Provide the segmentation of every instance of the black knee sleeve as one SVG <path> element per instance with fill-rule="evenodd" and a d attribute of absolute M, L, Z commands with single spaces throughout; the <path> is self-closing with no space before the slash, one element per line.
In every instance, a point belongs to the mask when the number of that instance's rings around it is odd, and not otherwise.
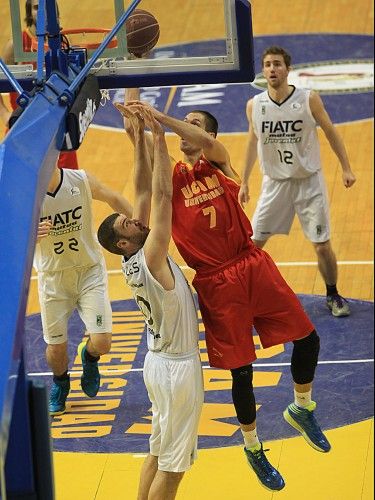
<path fill-rule="evenodd" d="M 232 378 L 232 397 L 238 420 L 242 425 L 248 425 L 255 421 L 256 417 L 256 406 L 252 383 L 253 377 L 253 370 L 252 365 L 248 365 L 231 370 Z"/>
<path fill-rule="evenodd" d="M 306 384 L 312 382 L 314 378 L 315 370 L 317 365 L 320 346 L 320 340 L 315 330 L 308 336 L 299 340 L 293 341 L 294 346 L 291 361 L 291 371 L 294 382 L 298 384 Z"/>

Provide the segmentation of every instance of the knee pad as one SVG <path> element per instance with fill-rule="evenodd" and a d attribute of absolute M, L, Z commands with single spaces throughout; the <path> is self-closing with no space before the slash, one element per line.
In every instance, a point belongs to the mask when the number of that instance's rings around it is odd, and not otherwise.
<path fill-rule="evenodd" d="M 291 371 L 294 382 L 298 384 L 304 384 L 311 383 L 314 378 L 315 370 L 317 365 L 320 346 L 320 339 L 315 330 L 311 334 L 304 338 L 299 340 L 293 341 L 294 344 L 291 362 Z"/>
<path fill-rule="evenodd" d="M 240 423 L 244 425 L 248 425 L 254 422 L 256 418 L 256 408 L 252 382 L 253 378 L 253 369 L 252 365 L 247 365 L 242 367 L 231 370 L 232 378 L 232 395 L 237 417 Z"/>

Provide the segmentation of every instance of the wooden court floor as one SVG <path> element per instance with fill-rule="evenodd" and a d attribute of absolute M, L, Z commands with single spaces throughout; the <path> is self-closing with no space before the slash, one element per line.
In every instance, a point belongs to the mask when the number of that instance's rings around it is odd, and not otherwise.
<path fill-rule="evenodd" d="M 345 142 L 358 183 L 348 191 L 341 184 L 340 167 L 325 138 L 321 136 L 321 149 L 331 205 L 332 241 L 338 260 L 352 263 L 339 265 L 339 288 L 344 296 L 356 299 L 373 300 L 373 266 L 367 263 L 373 259 L 373 120 L 338 125 L 338 129 Z M 314 500 L 369 500 L 373 498 L 373 419 L 330 431 L 328 435 L 336 448 L 326 457 L 309 449 L 300 437 L 273 443 L 270 461 L 279 465 L 284 474 L 293 478 L 294 488 L 288 488 L 277 494 L 279 498 Z M 373 34 L 373 2 L 369 0 L 252 0 L 253 26 L 255 36 L 300 33 L 334 33 Z M 132 455 L 106 454 L 54 453 L 57 500 L 135 500 L 137 484 L 142 458 Z M 214 498 L 218 500 L 271 499 L 273 494 L 262 489 L 249 471 L 237 448 L 217 448 L 200 452 L 198 461 L 184 479 L 177 498 L 187 500 Z M 94 129 L 90 129 L 78 153 L 81 167 L 93 173 L 103 182 L 132 199 L 131 171 L 132 167 L 132 148 L 122 133 Z M 217 38 L 218 30 L 211 13 L 221 5 L 220 0 L 208 0 L 205 5 L 199 0 L 164 0 L 160 2 L 145 0 L 139 7 L 154 11 L 157 17 L 166 27 L 161 34 L 160 44 L 200 39 L 203 31 L 205 39 Z M 310 262 L 315 260 L 313 249 L 304 238 L 298 225 L 294 224 L 290 237 L 275 237 L 267 246 L 267 250 L 279 264 L 289 262 L 290 266 L 282 266 L 280 270 L 295 292 L 307 294 L 324 294 L 325 290 L 316 266 L 292 265 L 296 262 Z M 110 26 L 112 22 L 111 10 L 101 2 L 65 0 L 59 2 L 63 24 L 74 26 L 74 19 L 89 19 L 93 24 Z M 246 134 L 219 136 L 231 153 L 232 162 L 237 170 L 241 170 L 245 147 Z M 131 298 L 120 274 L 109 274 L 111 300 Z M 0 42 L 2 46 L 10 34 L 6 2 L 1 2 L 0 11 L 2 23 Z M 252 199 L 246 210 L 251 218 L 260 186 L 260 175 L 256 167 L 252 179 Z M 39 312 L 35 279 L 30 286 L 28 313 Z M 94 203 L 95 219 L 97 225 L 110 210 L 99 203 Z M 112 271 L 120 269 L 118 258 L 106 253 L 108 269 Z M 172 156 L 179 157 L 177 140 L 168 135 L 168 142 Z M 199 10 L 200 25 L 194 23 L 188 13 Z M 183 263 L 172 245 L 171 252 L 179 264 Z M 191 281 L 192 273 L 187 269 L 187 278 Z"/>

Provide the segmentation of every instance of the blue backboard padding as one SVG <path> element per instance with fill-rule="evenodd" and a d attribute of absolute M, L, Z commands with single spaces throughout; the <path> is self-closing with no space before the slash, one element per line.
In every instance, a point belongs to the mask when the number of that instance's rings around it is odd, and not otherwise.
<path fill-rule="evenodd" d="M 2 411 L 2 447 L 3 452 L 6 448 L 7 436 L 16 380 L 21 353 L 23 348 L 24 322 L 36 235 L 36 230 L 42 201 L 59 152 L 56 146 L 61 145 L 66 109 L 58 103 L 56 93 L 47 86 L 43 91 L 35 96 L 0 146 L 0 198 L 2 216 L 0 220 L 0 233 L 2 237 L 2 244 L 0 250 L 0 295 L 2 303 L 2 343 L 0 353 L 0 365 L 2 369 L 2 376 L 0 382 L 0 407 Z M 58 75 L 51 75 L 50 82 L 52 87 L 60 92 L 66 88 L 66 83 Z"/>

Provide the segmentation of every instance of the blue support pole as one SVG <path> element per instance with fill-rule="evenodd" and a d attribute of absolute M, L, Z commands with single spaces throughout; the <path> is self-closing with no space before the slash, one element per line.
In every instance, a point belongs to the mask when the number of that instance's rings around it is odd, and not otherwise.
<path fill-rule="evenodd" d="M 7 495 L 12 496 L 22 496 L 28 498 L 32 496 L 35 490 L 32 443 L 31 430 L 31 425 L 29 412 L 25 411 L 29 406 L 28 383 L 26 379 L 23 354 L 22 353 L 17 380 L 9 433 L 13 437 L 9 441 L 7 449 L 5 465 L 6 489 Z M 20 450 L 22 450 L 22 457 L 21 462 L 23 466 L 20 468 Z"/>
<path fill-rule="evenodd" d="M 67 76 L 69 75 L 68 64 L 68 56 L 61 48 L 61 38 L 59 20 L 57 14 L 56 4 L 55 0 L 46 0 L 47 26 L 48 40 L 49 50 L 46 55 L 45 59 L 46 65 L 46 74 L 48 79 L 52 71 L 58 71 Z"/>
<path fill-rule="evenodd" d="M 17 93 L 22 94 L 23 90 L 21 86 L 16 79 L 12 74 L 2 59 L 0 57 L 0 67 Z"/>
<path fill-rule="evenodd" d="M 39 216 L 41 207 L 53 169 L 56 163 L 65 130 L 65 118 L 67 109 L 59 103 L 55 90 L 60 94 L 66 87 L 66 81 L 56 74 L 52 74 L 45 87 L 33 97 L 30 103 L 0 145 L 0 206 L 3 215 L 0 219 L 0 234 L 4 236 L 0 251 L 0 296 L 2 300 L 2 340 L 0 352 L 0 365 L 2 372 L 0 379 L 0 464 L 1 468 L 0 473 L 4 481 L 4 467 L 9 440 L 13 440 L 12 431 L 20 426 L 29 413 L 29 408 L 21 402 L 16 413 L 12 415 L 13 406 L 18 377 L 22 372 L 20 365 L 23 353 L 24 339 L 24 323 Z M 26 446 L 18 451 L 18 467 L 27 470 L 30 466 Z M 10 427 L 11 418 L 16 418 L 14 426 Z M 28 489 L 33 485 L 21 485 Z"/>
<path fill-rule="evenodd" d="M 36 33 L 38 41 L 37 56 L 37 68 L 36 85 L 41 86 L 44 80 L 44 47 L 46 32 L 46 18 L 45 11 L 46 7 L 45 4 L 45 0 L 41 0 L 38 5 L 37 17 L 36 28 Z"/>

